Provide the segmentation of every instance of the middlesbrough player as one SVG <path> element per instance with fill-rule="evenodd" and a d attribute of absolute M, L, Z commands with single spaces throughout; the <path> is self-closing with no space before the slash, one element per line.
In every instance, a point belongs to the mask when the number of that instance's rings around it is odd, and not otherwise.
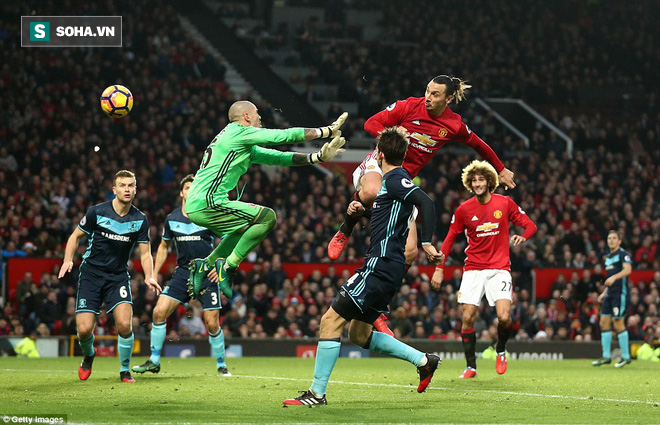
<path fill-rule="evenodd" d="M 379 152 L 376 159 L 384 172 L 383 190 L 378 194 L 370 226 L 372 236 L 365 263 L 341 288 L 332 305 L 322 317 L 316 357 L 313 383 L 307 391 L 302 391 L 300 396 L 282 401 L 285 406 L 294 405 L 304 406 L 327 405 L 326 392 L 329 378 L 340 355 L 342 334 L 346 325 L 350 323 L 349 338 L 352 343 L 375 352 L 408 361 L 417 367 L 420 381 L 416 391 L 424 393 L 441 361 L 437 355 L 423 353 L 389 335 L 373 331 L 371 324 L 382 312 L 387 311 L 394 295 L 399 292 L 405 274 L 404 247 L 415 207 L 420 208 L 422 221 L 421 232 L 422 245 L 429 261 L 437 264 L 444 259 L 431 243 L 435 222 L 435 213 L 433 201 L 423 191 L 413 184 L 409 175 L 401 166 L 408 146 L 407 133 L 397 129 L 388 129 L 378 139 Z M 354 200 L 349 206 L 350 211 L 359 214 L 364 213 L 364 206 Z"/>
<path fill-rule="evenodd" d="M 458 142 L 469 146 L 490 163 L 498 171 L 500 181 L 508 188 L 515 188 L 514 173 L 506 168 L 492 149 L 463 123 L 461 117 L 447 106 L 454 100 L 456 104 L 465 99 L 465 91 L 471 87 L 459 78 L 441 75 L 434 78 L 427 84 L 425 97 L 413 97 L 393 103 L 384 110 L 365 121 L 364 129 L 376 139 L 386 127 L 404 127 L 410 135 L 410 145 L 402 166 L 413 179 L 422 167 L 428 163 L 436 152 L 448 142 Z M 382 180 L 382 172 L 377 163 L 377 151 L 373 150 L 363 161 L 353 174 L 353 181 L 357 191 L 353 197 L 367 207 L 371 206 L 381 188 Z M 346 245 L 355 225 L 360 218 L 347 213 L 344 221 L 328 245 L 328 257 L 334 260 L 338 259 Z M 406 264 L 410 265 L 417 255 L 417 236 L 416 227 L 413 221 L 406 245 Z"/>
<path fill-rule="evenodd" d="M 448 234 L 441 247 L 441 251 L 445 257 L 450 253 L 455 240 L 458 235 L 465 232 L 468 244 L 465 250 L 466 257 L 463 276 L 458 294 L 458 302 L 462 305 L 463 311 L 461 335 L 467 364 L 467 368 L 459 378 L 473 378 L 477 375 L 475 351 L 476 338 L 474 324 L 482 296 L 485 294 L 490 306 L 495 306 L 498 319 L 498 338 L 496 348 L 497 355 L 496 370 L 499 375 L 505 373 L 507 366 L 505 346 L 513 328 L 510 313 L 512 294 L 512 280 L 510 272 L 509 238 L 509 222 L 525 228 L 524 235 L 511 235 L 510 242 L 514 246 L 524 243 L 536 232 L 537 227 L 519 206 L 508 197 L 493 193 L 499 184 L 497 173 L 492 165 L 484 161 L 475 160 L 462 170 L 462 183 L 468 191 L 476 195 L 460 205 L 454 213 Z M 443 261 L 442 265 L 437 266 L 432 279 L 433 288 L 439 289 L 443 278 Z"/>

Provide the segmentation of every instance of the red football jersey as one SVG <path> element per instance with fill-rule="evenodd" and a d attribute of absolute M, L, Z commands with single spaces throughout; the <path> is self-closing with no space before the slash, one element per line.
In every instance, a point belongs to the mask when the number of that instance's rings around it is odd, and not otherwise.
<path fill-rule="evenodd" d="M 428 163 L 436 152 L 448 142 L 459 142 L 469 146 L 490 163 L 491 163 L 499 173 L 505 167 L 492 149 L 463 123 L 461 116 L 452 111 L 448 106 L 439 117 L 432 116 L 425 107 L 425 97 L 412 97 L 396 102 L 367 120 L 364 126 L 365 130 L 375 138 L 387 127 L 401 126 L 407 129 L 411 136 L 410 144 L 402 167 L 414 178 L 421 168 Z"/>
<path fill-rule="evenodd" d="M 475 196 L 460 205 L 453 216 L 448 234 L 442 245 L 441 250 L 446 256 L 450 253 L 455 240 L 459 233 L 465 232 L 469 244 L 465 250 L 467 257 L 465 261 L 464 270 L 484 270 L 488 269 L 503 270 L 510 270 L 509 229 L 510 222 L 525 228 L 523 236 L 527 240 L 536 233 L 537 227 L 520 207 L 509 197 L 491 193 L 491 200 L 486 204 L 480 204 Z"/>

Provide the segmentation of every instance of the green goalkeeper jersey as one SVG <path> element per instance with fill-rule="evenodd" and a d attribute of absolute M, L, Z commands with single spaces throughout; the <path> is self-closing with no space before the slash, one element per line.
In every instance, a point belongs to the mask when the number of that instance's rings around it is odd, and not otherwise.
<path fill-rule="evenodd" d="M 283 130 L 268 129 L 252 127 L 246 127 L 237 123 L 231 123 L 224 128 L 213 140 L 205 151 L 200 167 L 189 190 L 186 202 L 186 213 L 194 212 L 208 207 L 212 207 L 223 201 L 228 199 L 228 193 L 235 188 L 240 178 L 252 163 L 272 165 L 291 166 L 293 153 L 264 148 L 258 145 L 275 145 L 305 142 L 304 129 L 300 128 L 294 128 Z"/>

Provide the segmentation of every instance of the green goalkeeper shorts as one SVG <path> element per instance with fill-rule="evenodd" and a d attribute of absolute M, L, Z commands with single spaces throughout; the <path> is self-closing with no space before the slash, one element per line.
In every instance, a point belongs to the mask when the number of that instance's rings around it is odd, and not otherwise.
<path fill-rule="evenodd" d="M 220 237 L 233 232 L 253 223 L 262 211 L 263 207 L 255 204 L 238 201 L 226 200 L 212 206 L 188 214 L 189 219 L 194 223 L 200 226 L 207 228 Z"/>

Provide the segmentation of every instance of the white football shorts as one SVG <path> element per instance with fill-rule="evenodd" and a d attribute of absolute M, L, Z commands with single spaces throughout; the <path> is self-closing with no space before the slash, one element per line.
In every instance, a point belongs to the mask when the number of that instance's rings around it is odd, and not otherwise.
<path fill-rule="evenodd" d="M 458 302 L 462 304 L 469 304 L 479 306 L 484 293 L 490 306 L 494 306 L 496 301 L 501 299 L 512 300 L 512 278 L 509 271 L 503 270 L 488 269 L 486 270 L 470 270 L 464 272 L 458 294 Z"/>
<path fill-rule="evenodd" d="M 378 164 L 377 157 L 377 149 L 368 154 L 359 166 L 355 170 L 353 173 L 353 181 L 355 189 L 359 191 L 360 181 L 361 177 L 366 174 L 371 172 L 375 172 L 379 173 L 382 178 L 382 171 Z"/>

